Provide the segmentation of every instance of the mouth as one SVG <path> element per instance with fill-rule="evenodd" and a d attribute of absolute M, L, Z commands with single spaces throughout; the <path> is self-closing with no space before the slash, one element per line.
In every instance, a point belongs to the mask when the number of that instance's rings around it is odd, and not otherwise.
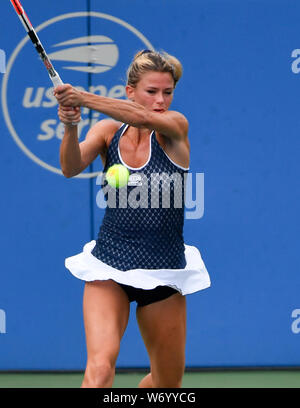
<path fill-rule="evenodd" d="M 156 108 L 158 109 L 154 109 L 154 112 L 161 113 L 165 112 L 165 110 L 164 109 L 160 109 Z"/>

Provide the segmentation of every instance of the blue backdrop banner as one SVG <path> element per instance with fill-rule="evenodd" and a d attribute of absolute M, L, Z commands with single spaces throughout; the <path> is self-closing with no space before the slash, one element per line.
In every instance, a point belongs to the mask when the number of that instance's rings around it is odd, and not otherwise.
<path fill-rule="evenodd" d="M 185 215 L 184 241 L 199 248 L 211 278 L 212 288 L 188 296 L 186 363 L 188 367 L 300 366 L 300 360 L 300 252 L 298 247 L 300 190 L 299 185 L 300 124 L 298 92 L 300 77 L 300 5 L 291 0 L 129 0 L 105 2 L 81 0 L 51 2 L 45 7 L 32 0 L 22 0 L 28 15 L 63 81 L 96 94 L 125 99 L 126 69 L 135 53 L 143 48 L 164 50 L 176 56 L 183 63 L 184 73 L 176 88 L 172 108 L 183 113 L 189 120 L 191 149 L 190 186 Z M 64 259 L 81 251 L 85 243 L 96 238 L 104 212 L 97 199 L 100 187 L 96 176 L 103 167 L 99 158 L 78 177 L 67 179 L 62 176 L 59 164 L 59 149 L 64 129 L 57 116 L 57 104 L 48 75 L 9 2 L 1 2 L 0 52 L 1 108 L 0 134 L 2 198 L 0 202 L 1 236 L 0 313 L 0 370 L 81 370 L 85 368 L 86 354 L 82 310 L 83 282 L 74 278 L 64 267 Z M 117 367 L 145 367 L 150 363 L 135 320 L 135 304 L 131 304 L 131 314 L 117 363 Z M 90 125 L 104 118 L 102 114 L 83 109 L 79 133 L 82 142 Z"/>

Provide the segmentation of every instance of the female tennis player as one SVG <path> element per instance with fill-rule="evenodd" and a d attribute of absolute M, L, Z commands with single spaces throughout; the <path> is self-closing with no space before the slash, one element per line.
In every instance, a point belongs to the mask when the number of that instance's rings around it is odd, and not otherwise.
<path fill-rule="evenodd" d="M 149 374 L 140 381 L 139 387 L 181 387 L 185 366 L 186 312 L 186 295 L 210 287 L 210 279 L 198 249 L 184 244 L 183 235 L 184 206 L 184 178 L 188 171 L 190 150 L 188 135 L 188 121 L 181 113 L 169 110 L 175 87 L 182 74 L 182 64 L 174 57 L 168 54 L 145 50 L 136 54 L 127 72 L 127 100 L 108 98 L 77 90 L 69 84 L 60 86 L 54 90 L 59 104 L 58 116 L 65 125 L 65 133 L 61 144 L 60 157 L 62 172 L 67 177 L 76 176 L 100 155 L 104 165 L 104 174 L 112 164 L 122 164 L 127 167 L 131 175 L 143 175 L 138 184 L 142 188 L 151 186 L 139 202 L 133 191 L 137 186 L 130 177 L 127 189 L 128 205 L 107 206 L 97 240 L 86 244 L 82 253 L 66 258 L 66 267 L 77 277 L 85 281 L 83 305 L 87 350 L 87 363 L 82 387 L 111 387 L 114 379 L 116 362 L 122 337 L 128 323 L 130 302 L 137 301 L 136 315 L 139 327 L 149 356 L 151 369 Z M 101 120 L 89 130 L 84 141 L 79 144 L 76 122 L 80 121 L 80 106 L 101 112 L 113 119 Z M 162 194 L 161 174 L 171 179 L 176 173 L 182 183 L 170 183 L 170 206 L 164 209 L 161 197 L 158 205 L 153 205 L 155 194 Z M 117 199 L 121 194 L 121 188 L 117 193 Z"/>

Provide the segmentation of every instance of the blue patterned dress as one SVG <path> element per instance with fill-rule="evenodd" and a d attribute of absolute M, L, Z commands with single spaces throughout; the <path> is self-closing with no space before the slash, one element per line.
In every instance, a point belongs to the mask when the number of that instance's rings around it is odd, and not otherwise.
<path fill-rule="evenodd" d="M 119 145 L 121 138 L 129 126 L 124 123 L 115 134 L 108 148 L 104 170 L 103 189 L 107 203 L 104 216 L 97 239 L 87 243 L 81 253 L 70 257 L 65 260 L 65 264 L 74 276 L 85 281 L 102 280 L 112 279 L 121 284 L 143 289 L 152 289 L 158 286 L 168 286 L 177 290 L 184 295 L 198 291 L 210 286 L 210 279 L 200 253 L 196 247 L 186 245 L 183 238 L 185 182 L 188 169 L 175 164 L 167 155 L 159 144 L 153 131 L 149 137 L 149 156 L 147 161 L 141 168 L 134 168 L 127 165 L 121 156 Z M 128 185 L 119 189 L 106 185 L 105 174 L 113 164 L 122 164 L 127 167 L 130 172 Z"/>

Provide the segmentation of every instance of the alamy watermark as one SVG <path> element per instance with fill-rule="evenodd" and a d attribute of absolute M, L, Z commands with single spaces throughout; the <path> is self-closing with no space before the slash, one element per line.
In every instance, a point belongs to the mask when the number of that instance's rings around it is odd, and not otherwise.
<path fill-rule="evenodd" d="M 5 334 L 6 332 L 6 314 L 4 310 L 0 309 L 0 334 Z"/>
<path fill-rule="evenodd" d="M 0 73 L 5 73 L 6 71 L 6 55 L 4 50 L 0 49 Z"/>
<path fill-rule="evenodd" d="M 300 332 L 300 309 L 294 309 L 292 312 L 291 316 L 293 320 L 292 323 L 291 327 L 292 333 L 297 334 L 299 334 Z"/>
<path fill-rule="evenodd" d="M 204 211 L 204 173 L 186 173 L 183 175 L 179 173 L 168 174 L 166 173 L 153 173 L 148 177 L 142 173 L 134 173 L 129 176 L 129 180 L 127 185 L 117 190 L 106 183 L 105 173 L 100 173 L 96 180 L 96 185 L 102 186 L 96 196 L 96 202 L 98 207 L 102 209 L 108 208 L 131 208 L 135 209 L 140 208 L 180 208 L 185 207 L 185 219 L 199 219 L 203 217 Z"/>

